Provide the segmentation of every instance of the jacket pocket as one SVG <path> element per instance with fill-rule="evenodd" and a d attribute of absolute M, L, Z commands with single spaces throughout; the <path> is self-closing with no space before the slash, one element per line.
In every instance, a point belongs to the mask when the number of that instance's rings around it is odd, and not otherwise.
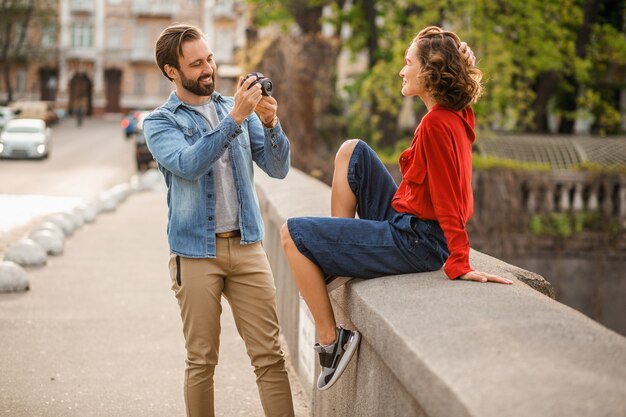
<path fill-rule="evenodd" d="M 187 142 L 191 144 L 195 143 L 200 137 L 200 130 L 198 127 L 194 126 L 181 126 L 181 130 L 183 133 Z"/>

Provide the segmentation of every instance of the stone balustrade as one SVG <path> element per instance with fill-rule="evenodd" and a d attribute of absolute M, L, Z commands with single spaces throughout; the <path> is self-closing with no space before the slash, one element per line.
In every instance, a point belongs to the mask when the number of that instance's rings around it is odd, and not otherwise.
<path fill-rule="evenodd" d="M 528 179 L 522 182 L 522 197 L 524 206 L 528 214 L 558 212 L 579 212 L 584 211 L 594 213 L 600 213 L 605 217 L 615 219 L 621 222 L 626 221 L 626 176 L 618 174 L 610 175 L 600 175 L 585 171 L 554 171 L 549 173 L 541 173 L 542 179 L 538 181 L 537 174 L 519 174 L 523 177 L 527 175 Z"/>

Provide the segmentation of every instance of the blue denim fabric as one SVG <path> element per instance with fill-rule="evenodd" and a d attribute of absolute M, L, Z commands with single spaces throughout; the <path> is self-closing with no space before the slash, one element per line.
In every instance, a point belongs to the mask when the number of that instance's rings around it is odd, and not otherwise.
<path fill-rule="evenodd" d="M 435 221 L 419 219 L 411 214 L 396 212 L 391 205 L 391 200 L 397 189 L 395 182 L 375 153 L 365 142 L 359 141 L 351 157 L 348 168 L 348 182 L 357 198 L 357 209 L 358 219 L 325 217 L 305 217 L 288 219 L 288 226 L 290 234 L 300 252 L 321 268 L 326 276 L 346 276 L 362 278 L 371 278 L 388 275 L 437 270 L 441 268 L 449 255 L 447 243 L 439 224 Z"/>
<path fill-rule="evenodd" d="M 242 244 L 250 244 L 262 240 L 264 231 L 253 179 L 253 161 L 272 178 L 283 178 L 287 175 L 290 164 L 290 149 L 289 142 L 279 123 L 273 128 L 265 128 L 254 112 L 239 126 L 229 114 L 235 99 L 214 93 L 212 97 L 215 103 L 220 123 L 211 130 L 205 118 L 178 98 L 173 91 L 166 103 L 156 109 L 144 120 L 143 125 L 148 146 L 155 159 L 167 185 L 168 221 L 167 233 L 171 252 L 182 256 L 194 258 L 215 258 L 215 198 L 212 168 L 214 163 L 227 151 L 231 160 L 239 204 L 239 218 Z"/>

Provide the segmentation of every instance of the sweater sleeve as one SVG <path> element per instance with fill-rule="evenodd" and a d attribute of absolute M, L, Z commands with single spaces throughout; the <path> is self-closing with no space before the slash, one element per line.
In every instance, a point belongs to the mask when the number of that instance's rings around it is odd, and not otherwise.
<path fill-rule="evenodd" d="M 450 255 L 444 266 L 444 271 L 450 279 L 455 279 L 473 270 L 470 265 L 469 260 L 470 245 L 464 219 L 461 211 L 462 191 L 463 181 L 455 143 L 444 123 L 435 121 L 424 126 L 423 144 L 427 165 L 427 178 L 435 214 L 447 240 Z"/>

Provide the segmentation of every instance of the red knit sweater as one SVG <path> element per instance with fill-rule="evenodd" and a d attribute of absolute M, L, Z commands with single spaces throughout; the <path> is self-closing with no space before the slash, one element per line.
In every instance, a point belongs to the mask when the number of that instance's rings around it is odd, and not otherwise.
<path fill-rule="evenodd" d="M 445 273 L 451 279 L 455 279 L 473 270 L 469 263 L 469 241 L 466 229 L 466 223 L 473 215 L 473 195 L 471 186 L 472 166 L 472 144 L 475 138 L 474 129 L 474 114 L 470 106 L 459 112 L 436 105 L 424 117 L 417 128 L 411 146 L 400 155 L 400 165 L 402 180 L 397 191 L 392 200 L 392 207 L 399 212 L 410 213 L 421 219 L 438 221 L 447 240 L 450 255 L 444 266 Z"/>

